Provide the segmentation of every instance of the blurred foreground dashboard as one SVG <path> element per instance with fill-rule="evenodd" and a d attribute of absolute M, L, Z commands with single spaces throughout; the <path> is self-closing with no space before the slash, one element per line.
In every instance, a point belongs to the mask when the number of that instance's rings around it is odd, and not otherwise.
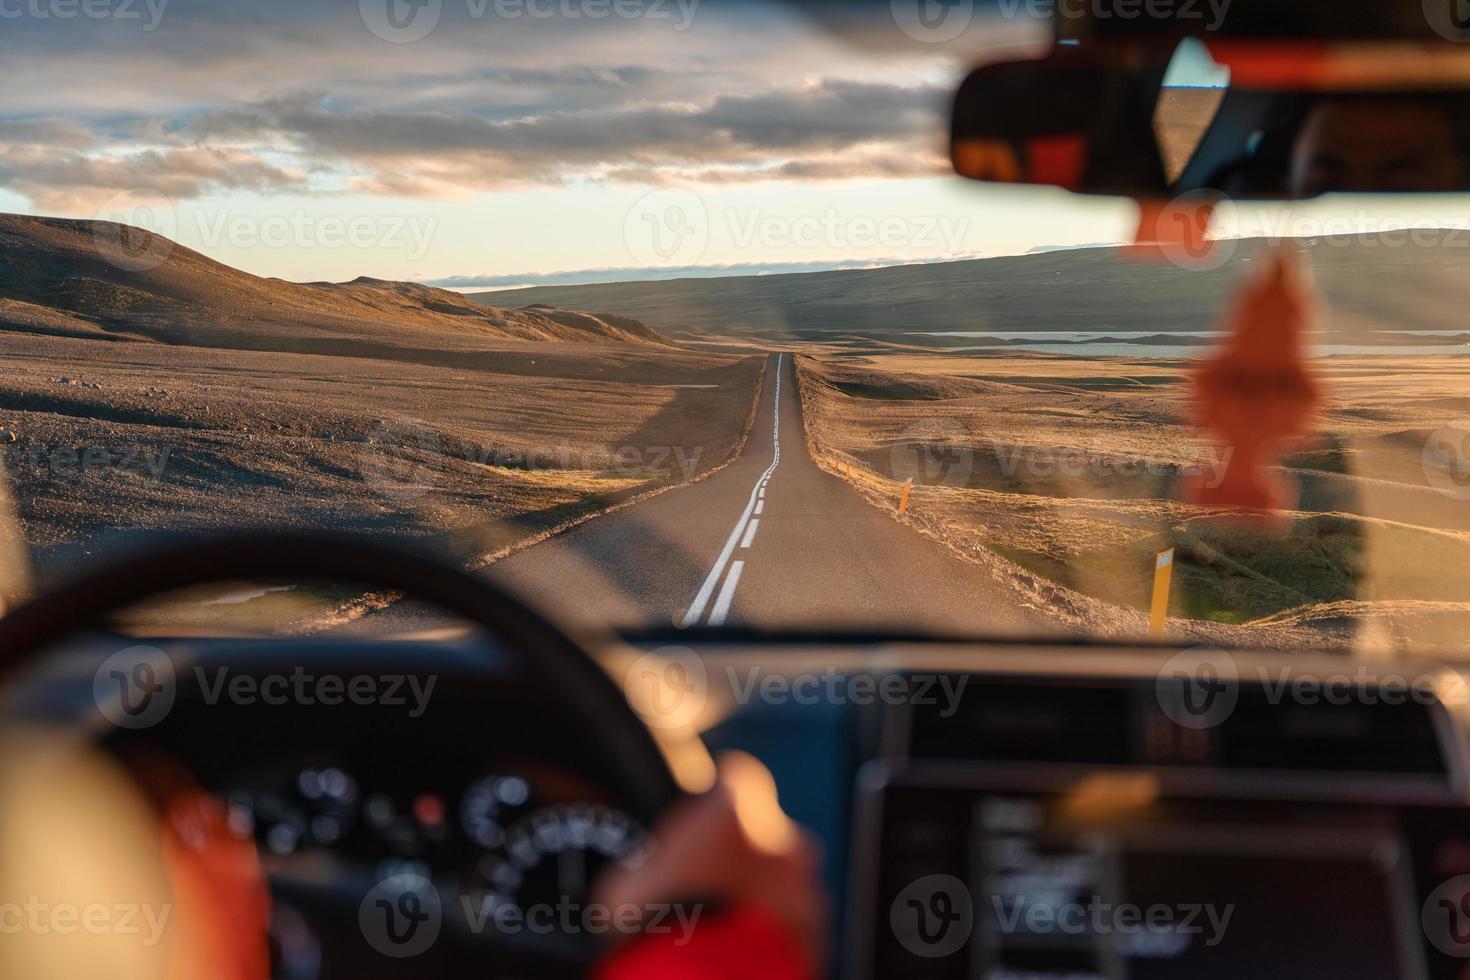
<path fill-rule="evenodd" d="M 1432 664 L 1369 665 L 1343 657 L 1085 648 L 880 645 L 870 649 L 750 648 L 713 643 L 695 647 L 712 690 L 728 698 L 728 717 L 704 736 L 711 747 L 752 750 L 774 769 L 788 810 L 823 834 L 832 855 L 831 885 L 842 898 L 841 976 L 857 978 L 1041 978 L 1470 977 L 1470 812 L 1467 803 L 1464 676 Z"/>
<path fill-rule="evenodd" d="M 1369 665 L 1328 655 L 1271 656 L 1141 649 L 779 639 L 685 634 L 675 647 L 664 637 L 639 638 L 606 662 L 618 681 L 637 684 L 635 668 L 668 671 L 697 696 L 702 737 L 711 752 L 745 750 L 771 767 L 787 811 L 823 839 L 838 922 L 832 961 L 843 978 L 959 978 L 1470 977 L 1470 805 L 1467 801 L 1466 685 L 1462 675 L 1432 664 Z M 602 782 L 586 736 L 556 723 L 555 696 L 455 670 L 470 642 L 372 645 L 369 658 L 386 678 L 405 665 L 400 703 L 260 716 L 260 706 L 175 705 L 168 748 L 223 805 L 232 833 L 255 842 L 277 898 L 273 935 L 278 975 L 311 978 L 319 974 L 321 907 L 350 907 L 383 876 L 415 873 L 481 914 L 584 898 L 602 866 L 637 859 L 648 829 Z M 94 697 L 92 670 L 83 652 L 24 691 L 31 714 L 78 712 Z M 350 645 L 297 641 L 251 669 L 307 662 L 323 670 Z M 237 661 L 240 641 L 187 641 L 194 664 Z M 510 944 L 559 941 L 519 935 Z M 334 891 L 352 901 L 322 906 Z"/>

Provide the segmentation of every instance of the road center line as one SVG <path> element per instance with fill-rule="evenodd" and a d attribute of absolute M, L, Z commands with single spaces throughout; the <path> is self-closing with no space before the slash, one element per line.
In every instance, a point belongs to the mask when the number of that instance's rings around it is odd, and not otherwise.
<path fill-rule="evenodd" d="M 763 485 L 779 465 L 781 452 L 779 439 L 782 354 L 778 354 L 776 365 L 776 379 L 773 403 L 773 456 L 771 464 L 761 475 L 753 486 L 745 509 L 731 532 L 723 548 L 682 620 L 680 625 L 687 628 L 697 623 L 706 610 L 715 589 L 757 505 L 757 496 Z M 720 601 L 724 603 L 724 614 L 716 624 L 714 612 L 710 618 L 711 625 L 721 625 L 734 595 L 734 581 L 738 581 L 738 575 L 732 567 L 731 575 L 721 592 Z M 735 564 L 743 569 L 743 561 Z M 718 602 L 715 612 L 720 612 Z"/>
<path fill-rule="evenodd" d="M 740 546 L 743 549 L 748 549 L 752 543 L 760 523 L 760 519 L 752 519 L 747 526 L 745 534 Z"/>
<path fill-rule="evenodd" d="M 722 626 L 728 616 L 735 592 L 745 564 L 742 560 L 731 563 L 730 569 L 715 605 L 710 614 L 708 622 L 711 626 Z"/>

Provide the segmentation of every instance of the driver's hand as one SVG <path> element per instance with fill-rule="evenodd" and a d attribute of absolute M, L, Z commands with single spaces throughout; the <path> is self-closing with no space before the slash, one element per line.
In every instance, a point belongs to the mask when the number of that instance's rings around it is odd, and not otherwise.
<path fill-rule="evenodd" d="M 820 849 L 813 837 L 790 820 L 778 805 L 773 778 L 758 760 L 734 752 L 721 758 L 716 785 L 708 793 L 676 803 L 653 830 L 657 845 L 644 863 L 634 868 L 616 867 L 598 882 L 593 900 L 611 909 L 683 905 L 701 914 L 683 947 L 648 936 L 615 952 L 602 972 L 603 977 L 667 975 L 685 977 L 814 977 L 822 975 L 827 945 L 828 902 L 820 880 Z"/>

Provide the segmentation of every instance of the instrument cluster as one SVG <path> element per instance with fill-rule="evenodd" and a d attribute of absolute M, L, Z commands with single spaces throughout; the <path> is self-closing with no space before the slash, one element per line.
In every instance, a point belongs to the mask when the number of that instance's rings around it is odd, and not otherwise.
<path fill-rule="evenodd" d="M 401 777 L 389 784 L 371 783 L 344 765 L 309 765 L 245 774 L 221 792 L 232 833 L 255 842 L 267 871 L 273 875 L 361 877 L 366 873 L 380 880 L 402 874 L 417 874 L 480 904 L 520 906 L 584 901 L 599 871 L 610 863 L 639 861 L 646 833 L 635 820 L 600 798 L 598 790 L 577 776 L 549 766 L 521 763 L 478 773 L 460 782 L 426 778 L 420 785 Z"/>

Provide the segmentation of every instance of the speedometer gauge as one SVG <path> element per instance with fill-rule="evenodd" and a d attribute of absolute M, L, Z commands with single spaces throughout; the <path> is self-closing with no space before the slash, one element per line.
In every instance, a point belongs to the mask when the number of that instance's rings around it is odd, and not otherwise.
<path fill-rule="evenodd" d="M 526 780 L 518 775 L 486 777 L 471 785 L 464 793 L 460 807 L 461 822 L 467 838 L 488 850 L 502 846 L 505 840 L 505 829 L 508 823 L 519 818 L 519 810 L 530 801 L 530 788 Z"/>
<path fill-rule="evenodd" d="M 640 859 L 645 834 L 631 817 L 603 805 L 575 803 L 549 806 L 536 810 L 506 831 L 503 866 L 494 867 L 490 876 L 495 889 L 520 904 L 585 898 L 598 871 L 612 860 L 631 864 Z"/>

